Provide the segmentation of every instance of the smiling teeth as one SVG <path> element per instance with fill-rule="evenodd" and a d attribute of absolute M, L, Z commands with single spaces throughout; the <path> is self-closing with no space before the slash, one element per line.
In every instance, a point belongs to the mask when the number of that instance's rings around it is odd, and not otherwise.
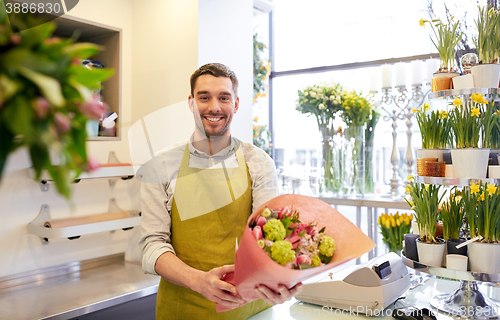
<path fill-rule="evenodd" d="M 213 121 L 217 121 L 221 119 L 222 118 L 209 118 L 207 117 L 208 120 Z"/>

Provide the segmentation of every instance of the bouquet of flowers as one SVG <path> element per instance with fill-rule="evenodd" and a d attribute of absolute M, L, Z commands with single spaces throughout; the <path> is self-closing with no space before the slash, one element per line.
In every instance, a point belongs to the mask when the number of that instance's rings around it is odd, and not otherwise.
<path fill-rule="evenodd" d="M 268 253 L 272 260 L 282 265 L 292 267 L 295 269 L 301 269 L 320 266 L 322 264 L 330 262 L 335 249 L 335 241 L 330 237 L 324 234 L 325 227 L 318 231 L 317 227 L 313 224 L 302 223 L 299 219 L 299 213 L 291 211 L 287 206 L 283 208 L 274 210 L 266 208 L 254 220 L 250 222 L 250 228 L 257 241 L 258 245 Z"/>
<path fill-rule="evenodd" d="M 407 213 L 403 213 L 401 216 L 398 211 L 395 215 L 386 213 L 381 215 L 378 222 L 383 238 L 384 243 L 389 247 L 389 251 L 397 253 L 403 249 L 404 234 L 408 234 L 411 227 L 411 222 L 413 218 L 412 214 L 408 215 Z"/>
<path fill-rule="evenodd" d="M 261 206 L 250 216 L 235 255 L 235 272 L 224 275 L 223 280 L 235 285 L 238 293 L 247 303 L 259 298 L 255 291 L 255 287 L 262 284 L 276 291 L 280 284 L 290 288 L 300 282 L 352 259 L 358 257 L 372 249 L 376 245 L 361 230 L 328 204 L 316 198 L 292 194 L 285 194 L 272 199 Z M 307 239 L 306 234 L 322 234 L 322 241 L 317 240 L 319 258 L 323 252 L 330 255 L 331 260 L 313 268 L 307 266 L 300 260 L 308 258 L 296 258 L 297 248 L 300 256 L 300 247 L 306 248 L 305 244 L 292 240 L 295 230 L 299 237 Z M 287 239 L 286 230 L 292 231 L 288 236 L 289 240 L 276 240 L 276 235 L 280 239 L 284 231 L 274 231 L 270 229 L 281 229 L 277 222 L 271 222 L 265 231 L 263 227 L 272 220 L 284 220 L 289 226 L 285 228 L 285 235 L 283 239 Z M 280 251 L 275 254 L 275 261 L 267 250 L 259 245 L 259 240 L 267 241 L 264 236 L 273 237 L 271 248 L 275 246 L 275 250 Z M 294 212 L 299 212 L 301 220 L 295 228 L 291 226 L 292 217 Z M 280 241 L 287 242 L 283 247 L 292 248 L 291 256 L 275 244 Z M 265 220 L 262 228 L 263 239 L 255 239 L 259 237 L 257 225 Z M 228 311 L 230 308 L 216 304 L 217 312 Z M 276 218 L 272 218 L 273 212 L 267 208 L 284 208 L 286 207 L 291 209 L 276 210 Z M 324 230 L 312 231 L 318 225 L 325 226 Z M 299 265 L 299 269 L 293 269 L 293 262 Z M 293 250 L 293 243 L 297 244 L 296 250 Z M 327 240 L 326 235 L 333 241 Z M 278 219 L 279 212 L 281 212 L 280 219 Z M 266 213 L 262 214 L 267 209 Z"/>

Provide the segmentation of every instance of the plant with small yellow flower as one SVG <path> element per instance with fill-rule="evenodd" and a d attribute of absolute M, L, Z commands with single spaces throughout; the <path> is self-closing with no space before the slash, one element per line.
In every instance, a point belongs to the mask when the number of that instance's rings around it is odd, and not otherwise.
<path fill-rule="evenodd" d="M 442 204 L 440 214 L 441 212 L 441 219 L 443 223 L 443 240 L 454 239 L 460 239 L 460 231 L 463 225 L 464 215 L 462 196 L 462 192 L 455 187 L 451 189 L 449 198 Z"/>
<path fill-rule="evenodd" d="M 415 114 L 422 138 L 422 149 L 443 149 L 448 148 L 451 141 L 451 137 L 450 133 L 451 129 L 451 125 L 447 111 L 431 111 L 430 105 L 429 103 L 425 103 L 418 108 L 413 110 Z"/>
<path fill-rule="evenodd" d="M 500 189 L 494 184 L 487 183 L 483 185 L 482 181 L 479 185 L 479 195 L 477 201 L 476 222 L 477 234 L 483 237 L 483 242 L 497 242 L 500 238 Z"/>
<path fill-rule="evenodd" d="M 474 20 L 478 31 L 477 38 L 473 38 L 473 41 L 478 53 L 479 63 L 494 63 L 498 62 L 499 50 L 500 43 L 499 42 L 499 31 L 500 16 L 497 11 L 489 5 L 486 7 L 479 6 L 479 12 L 478 19 Z"/>
<path fill-rule="evenodd" d="M 438 211 L 442 198 L 446 195 L 447 191 L 441 192 L 441 185 L 427 185 L 415 182 L 414 179 L 409 179 L 407 183 L 407 190 L 409 198 L 405 196 L 405 200 L 410 206 L 415 213 L 417 224 L 418 222 L 420 236 L 420 240 L 431 243 L 436 243 L 435 235 L 436 231 L 436 223 L 438 220 L 439 213 Z"/>
<path fill-rule="evenodd" d="M 399 211 L 395 214 L 391 214 L 385 213 L 380 216 L 378 222 L 383 238 L 384 243 L 386 244 L 391 252 L 397 252 L 401 251 L 403 247 L 404 235 L 405 234 L 409 233 L 411 226 L 411 222 L 413 219 L 413 214 L 402 213 L 400 216 Z"/>

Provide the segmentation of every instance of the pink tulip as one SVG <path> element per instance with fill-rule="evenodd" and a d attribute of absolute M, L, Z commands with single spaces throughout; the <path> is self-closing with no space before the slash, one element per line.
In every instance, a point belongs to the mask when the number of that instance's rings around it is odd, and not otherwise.
<path fill-rule="evenodd" d="M 295 228 L 294 233 L 297 234 L 297 235 L 301 233 L 307 229 L 308 225 L 303 223 L 300 223 L 296 224 Z"/>
<path fill-rule="evenodd" d="M 316 227 L 312 226 L 308 226 L 306 229 L 307 234 L 311 235 L 312 236 L 316 234 L 318 230 L 317 231 Z"/>
<path fill-rule="evenodd" d="M 292 212 L 291 211 L 288 207 L 285 207 L 281 209 L 278 212 L 278 219 L 283 219 L 286 215 L 287 217 L 291 216 Z"/>
<path fill-rule="evenodd" d="M 63 133 L 67 132 L 71 127 L 71 124 L 69 119 L 63 114 L 59 112 L 56 112 L 54 115 L 56 124 L 57 126 L 58 132 L 62 134 Z"/>
<path fill-rule="evenodd" d="M 44 98 L 40 97 L 35 100 L 33 105 L 36 113 L 39 119 L 43 119 L 46 117 L 48 110 L 50 106 L 49 102 Z"/>
<path fill-rule="evenodd" d="M 295 265 L 298 266 L 303 263 L 307 263 L 307 264 L 311 265 L 311 258 L 309 256 L 305 255 L 301 255 L 297 257 L 296 257 L 295 261 Z"/>
<path fill-rule="evenodd" d="M 93 94 L 90 99 L 90 100 L 80 104 L 79 108 L 80 110 L 88 119 L 97 121 L 101 119 L 106 110 L 106 104 L 101 101 L 100 96 L 99 94 Z"/>
<path fill-rule="evenodd" d="M 100 166 L 99 162 L 96 158 L 92 157 L 89 156 L 87 159 L 87 171 L 90 172 L 97 170 Z"/>
<path fill-rule="evenodd" d="M 257 240 L 263 239 L 263 237 L 262 228 L 259 226 L 255 226 L 252 231 L 252 233 L 256 239 Z"/>
<path fill-rule="evenodd" d="M 284 239 L 287 241 L 291 243 L 293 249 L 296 249 L 297 246 L 300 241 L 301 237 L 296 234 L 293 233 Z"/>
<path fill-rule="evenodd" d="M 265 217 L 259 215 L 256 219 L 256 222 L 257 226 L 263 227 L 266 224 L 267 220 Z"/>

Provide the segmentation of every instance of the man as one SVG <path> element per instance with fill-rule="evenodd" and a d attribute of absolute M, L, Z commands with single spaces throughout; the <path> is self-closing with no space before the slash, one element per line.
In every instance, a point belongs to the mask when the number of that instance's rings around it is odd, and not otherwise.
<path fill-rule="evenodd" d="M 158 292 L 156 315 L 157 319 L 245 319 L 275 304 L 282 303 L 301 291 L 302 283 L 290 289 L 281 286 L 278 293 L 262 285 L 255 289 L 261 299 L 247 304 L 238 296 L 235 287 L 221 280 L 224 274 L 234 271 L 235 238 L 241 239 L 249 214 L 259 206 L 277 195 L 277 178 L 274 163 L 267 154 L 254 146 L 231 137 L 230 131 L 232 119 L 239 107 L 238 82 L 234 73 L 224 65 L 215 63 L 202 66 L 191 76 L 191 94 L 188 99 L 190 110 L 194 113 L 195 129 L 190 140 L 177 145 L 153 158 L 146 167 L 143 174 L 142 199 L 142 234 L 140 242 L 143 254 L 143 268 L 145 272 L 162 276 Z M 215 303 L 236 308 L 230 311 L 215 313 Z"/>

